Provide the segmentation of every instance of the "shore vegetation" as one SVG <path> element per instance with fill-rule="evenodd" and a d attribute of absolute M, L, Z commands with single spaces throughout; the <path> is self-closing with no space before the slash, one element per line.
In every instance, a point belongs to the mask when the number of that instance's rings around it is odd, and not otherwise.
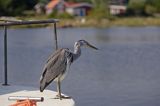
<path fill-rule="evenodd" d="M 67 0 L 65 1 L 74 2 L 88 2 L 92 4 L 94 8 L 93 8 L 87 16 L 81 17 L 73 16 L 67 13 L 58 14 L 57 11 L 53 11 L 51 14 L 47 15 L 44 13 L 40 14 L 36 14 L 34 8 L 34 6 L 38 3 L 47 3 L 50 1 L 48 0 L 0 0 L 0 17 L 6 16 L 9 17 L 13 17 L 17 19 L 24 20 L 39 20 L 55 18 L 60 20 L 58 27 L 100 27 L 119 26 L 160 26 L 160 0 L 125 0 L 128 1 L 126 5 L 127 7 L 127 11 L 125 14 L 115 15 L 110 14 L 109 8 L 109 4 L 111 0 Z"/>

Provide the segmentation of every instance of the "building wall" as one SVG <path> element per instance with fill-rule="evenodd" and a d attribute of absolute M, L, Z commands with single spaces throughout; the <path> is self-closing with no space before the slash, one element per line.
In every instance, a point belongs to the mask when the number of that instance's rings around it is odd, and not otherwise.
<path fill-rule="evenodd" d="M 127 6 L 119 5 L 110 5 L 109 9 L 110 7 L 110 13 L 113 15 L 124 14 L 125 13 L 127 8 L 125 7 Z"/>
<path fill-rule="evenodd" d="M 83 7 L 71 8 L 66 8 L 66 12 L 72 15 L 77 16 L 84 16 L 88 15 L 88 11 L 92 8 L 86 7 L 85 7 L 81 6 Z"/>
<path fill-rule="evenodd" d="M 74 15 L 74 9 L 72 8 L 66 8 L 66 12 L 72 15 Z"/>

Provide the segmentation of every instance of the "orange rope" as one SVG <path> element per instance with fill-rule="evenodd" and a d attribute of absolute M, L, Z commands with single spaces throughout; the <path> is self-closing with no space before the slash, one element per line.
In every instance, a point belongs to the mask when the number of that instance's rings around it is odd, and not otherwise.
<path fill-rule="evenodd" d="M 11 106 L 37 106 L 36 103 L 36 101 L 30 100 L 25 100 L 23 101 L 18 101 L 14 104 L 10 105 Z"/>

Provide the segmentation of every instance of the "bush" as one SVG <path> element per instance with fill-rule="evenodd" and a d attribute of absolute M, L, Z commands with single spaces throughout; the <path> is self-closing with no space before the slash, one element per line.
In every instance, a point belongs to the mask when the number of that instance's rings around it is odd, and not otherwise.
<path fill-rule="evenodd" d="M 99 19 L 109 18 L 110 14 L 106 9 L 100 8 L 95 8 L 97 9 L 93 9 L 90 13 L 88 17 L 90 18 Z"/>
<path fill-rule="evenodd" d="M 65 19 L 73 19 L 74 17 L 74 16 L 69 14 L 65 12 L 63 13 L 62 13 L 58 15 L 57 14 L 57 18 L 59 18 L 62 19 L 60 18 Z"/>
<path fill-rule="evenodd" d="M 51 18 L 55 18 L 66 19 L 71 19 L 75 17 L 65 12 L 63 13 L 59 13 L 56 11 L 54 11 L 47 17 Z"/>
<path fill-rule="evenodd" d="M 53 11 L 52 13 L 48 15 L 48 18 L 56 18 L 57 14 L 57 11 Z"/>

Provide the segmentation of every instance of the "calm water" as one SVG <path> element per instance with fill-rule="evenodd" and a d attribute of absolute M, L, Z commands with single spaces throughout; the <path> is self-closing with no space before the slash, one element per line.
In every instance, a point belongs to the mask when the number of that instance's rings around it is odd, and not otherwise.
<path fill-rule="evenodd" d="M 111 28 L 106 28 L 102 29 L 94 28 L 80 28 L 58 29 L 59 47 L 69 48 L 73 50 L 73 46 L 74 42 L 80 39 L 85 39 L 100 49 L 99 51 L 88 49 L 82 48 L 82 55 L 76 62 L 71 65 L 70 71 L 66 78 L 62 83 L 62 89 L 63 93 L 67 94 L 73 97 L 76 102 L 76 106 L 160 106 L 160 27 L 113 27 Z M 53 30 L 49 28 L 42 28 L 38 29 L 10 29 L 8 33 L 8 59 L 9 81 L 10 85 L 22 85 L 31 86 L 39 88 L 39 78 L 41 74 L 45 61 L 54 49 L 54 41 Z M 0 30 L 0 83 L 4 82 L 3 81 L 3 30 Z M 56 90 L 55 83 L 53 83 L 47 88 L 49 89 Z"/>

